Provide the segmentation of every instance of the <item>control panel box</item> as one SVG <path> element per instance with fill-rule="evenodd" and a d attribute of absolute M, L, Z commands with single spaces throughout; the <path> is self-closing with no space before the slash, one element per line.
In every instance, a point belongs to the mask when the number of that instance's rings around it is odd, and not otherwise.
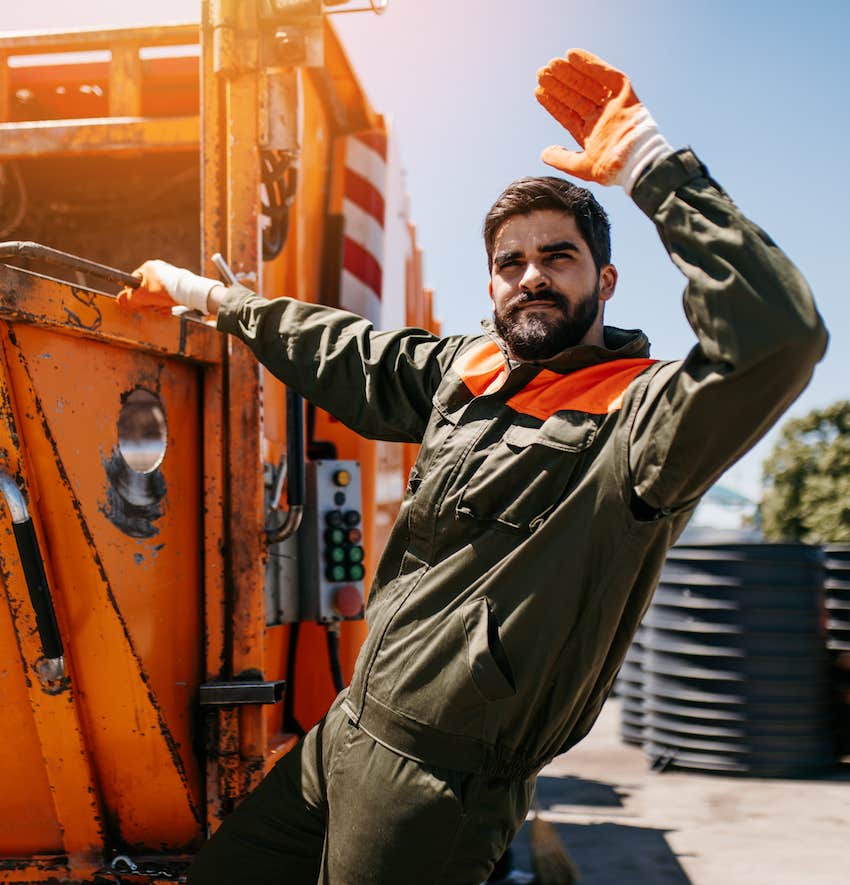
<path fill-rule="evenodd" d="M 299 533 L 301 601 L 300 612 L 301 619 L 322 622 L 359 619 L 363 617 L 364 603 L 364 560 L 360 463 L 353 461 L 321 460 L 307 463 L 307 496 L 302 526 Z"/>

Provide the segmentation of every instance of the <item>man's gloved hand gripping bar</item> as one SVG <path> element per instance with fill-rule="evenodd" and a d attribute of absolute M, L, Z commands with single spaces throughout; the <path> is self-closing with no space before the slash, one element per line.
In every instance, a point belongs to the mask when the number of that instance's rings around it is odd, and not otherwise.
<path fill-rule="evenodd" d="M 118 294 L 118 300 L 121 305 L 132 309 L 147 308 L 168 314 L 175 305 L 183 305 L 204 314 L 209 313 L 208 304 L 208 297 L 213 288 L 222 284 L 218 281 L 197 275 L 186 269 L 176 267 L 164 261 L 158 259 L 147 261 L 132 273 L 143 281 L 137 289 L 125 288 Z"/>

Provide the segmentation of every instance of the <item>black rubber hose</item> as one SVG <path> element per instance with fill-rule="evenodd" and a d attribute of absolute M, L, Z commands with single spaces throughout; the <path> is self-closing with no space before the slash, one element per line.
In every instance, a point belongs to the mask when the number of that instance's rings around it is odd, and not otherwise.
<path fill-rule="evenodd" d="M 342 674 L 339 653 L 339 632 L 329 624 L 326 631 L 328 652 L 331 674 L 335 690 L 337 694 L 345 688 L 345 685 Z"/>
<path fill-rule="evenodd" d="M 305 446 L 304 423 L 304 405 L 303 398 L 291 388 L 287 388 L 286 401 L 287 467 L 288 471 L 287 484 L 287 504 L 289 508 L 304 505 L 306 494 Z"/>
<path fill-rule="evenodd" d="M 28 518 L 23 522 L 13 522 L 12 526 L 28 589 L 35 615 L 43 652 L 46 658 L 53 659 L 63 656 L 63 648 L 49 587 L 32 520 Z"/>
<path fill-rule="evenodd" d="M 284 697 L 283 726 L 287 732 L 303 737 L 306 732 L 297 720 L 294 713 L 296 660 L 300 627 L 300 623 L 295 622 L 290 625 L 290 630 L 287 654 L 286 687 Z"/>

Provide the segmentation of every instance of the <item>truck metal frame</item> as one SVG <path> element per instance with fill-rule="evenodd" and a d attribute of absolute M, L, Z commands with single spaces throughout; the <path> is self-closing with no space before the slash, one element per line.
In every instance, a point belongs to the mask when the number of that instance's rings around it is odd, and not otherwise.
<path fill-rule="evenodd" d="M 112 288 L 78 265 L 59 271 L 30 252 L 0 263 L 0 467 L 7 490 L 17 489 L 31 524 L 62 647 L 62 663 L 49 666 L 10 507 L 0 507 L 0 703 L 8 729 L 0 748 L 0 882 L 176 881 L 203 839 L 324 711 L 335 693 L 324 645 L 326 625 L 303 623 L 297 650 L 292 627 L 271 618 L 266 597 L 268 495 L 262 469 L 286 454 L 286 389 L 260 369 L 248 350 L 193 315 L 143 316 L 120 309 Z M 213 252 L 222 253 L 238 278 L 257 291 L 340 304 L 346 140 L 364 132 L 387 141 L 384 119 L 372 109 L 319 3 L 306 2 L 280 13 L 272 3 L 203 2 L 201 25 L 0 36 L 0 197 L 28 189 L 41 197 L 9 222 L 0 198 L 0 238 L 39 241 L 126 270 L 156 253 L 214 277 Z M 309 440 L 361 465 L 367 581 L 400 496 L 415 450 L 360 440 L 323 412 L 314 413 Z M 117 423 L 134 391 L 143 391 L 164 423 L 164 454 L 152 470 L 133 470 L 122 453 Z M 405 221 L 404 316 L 437 331 L 413 227 Z M 288 228 L 264 261 L 263 204 L 273 187 Z M 342 672 L 349 675 L 366 629 L 362 620 L 340 620 Z M 109 52 L 103 57 L 31 63 L 29 56 Z M 285 692 L 294 692 L 293 664 L 297 664 L 298 701 L 284 714 Z M 167 207 L 134 227 L 137 214 Z M 89 186 L 91 205 L 73 189 Z"/>

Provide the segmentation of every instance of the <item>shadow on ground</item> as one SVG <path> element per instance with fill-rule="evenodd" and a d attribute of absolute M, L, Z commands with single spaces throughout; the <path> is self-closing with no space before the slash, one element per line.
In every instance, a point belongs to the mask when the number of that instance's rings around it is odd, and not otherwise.
<path fill-rule="evenodd" d="M 579 885 L 693 885 L 666 838 L 672 829 L 635 825 L 639 822 L 625 808 L 632 789 L 641 789 L 639 784 L 615 784 L 572 776 L 543 776 L 537 781 L 537 801 L 544 818 L 550 822 L 581 874 Z M 521 869 L 532 870 L 526 823 L 513 842 L 516 866 Z M 819 778 L 804 778 L 797 781 L 850 782 L 850 762 L 845 761 Z M 719 784 L 729 784 L 729 776 L 715 775 Z"/>
<path fill-rule="evenodd" d="M 690 881 L 666 841 L 666 830 L 611 822 L 589 823 L 552 822 L 556 832 L 581 873 L 580 885 L 690 885 Z M 630 793 L 607 783 L 573 776 L 561 777 L 540 776 L 537 782 L 537 803 L 546 818 L 548 812 L 555 814 L 572 811 L 580 812 L 596 808 L 616 813 Z M 522 869 L 532 870 L 528 842 L 528 827 L 526 823 L 514 842 L 516 865 Z"/>
<path fill-rule="evenodd" d="M 581 874 L 580 885 L 692 885 L 665 839 L 665 830 L 609 823 L 591 824 L 575 824 L 555 823 L 554 828 Z M 528 851 L 528 825 L 525 824 L 514 842 L 516 866 L 530 871 L 532 867 Z"/>
<path fill-rule="evenodd" d="M 555 809 L 559 806 L 587 806 L 611 808 L 623 808 L 623 799 L 630 794 L 626 791 L 617 789 L 610 784 L 573 776 L 557 777 L 539 776 L 537 780 L 537 802 L 542 810 Z"/>

